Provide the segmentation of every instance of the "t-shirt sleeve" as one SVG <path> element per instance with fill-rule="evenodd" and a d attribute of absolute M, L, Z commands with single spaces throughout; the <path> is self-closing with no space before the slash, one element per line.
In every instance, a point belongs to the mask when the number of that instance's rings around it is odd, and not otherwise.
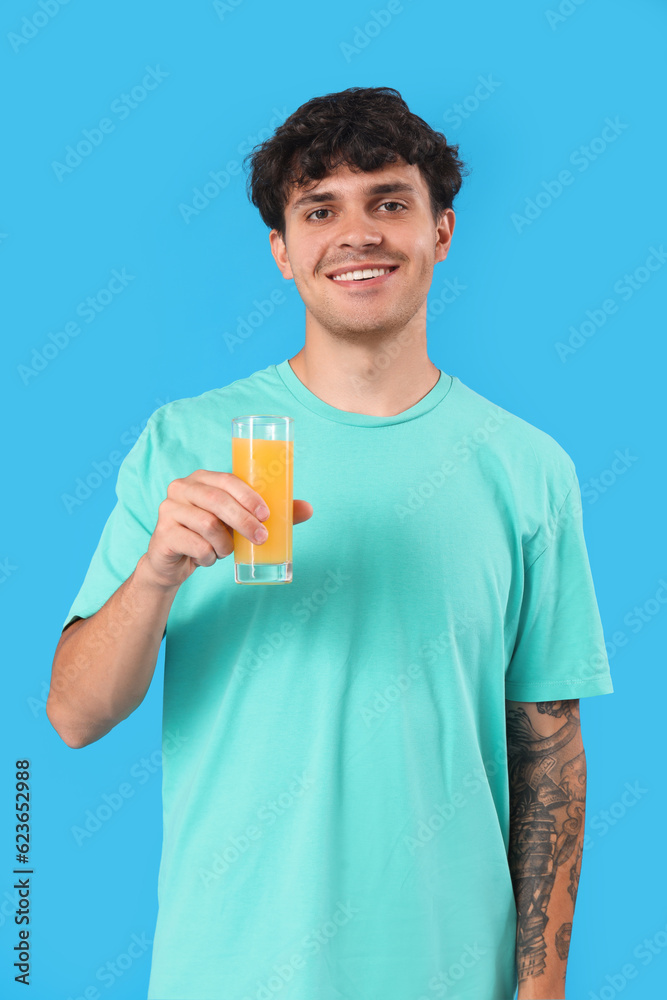
<path fill-rule="evenodd" d="M 524 585 L 515 645 L 506 672 L 506 699 L 518 701 L 533 701 L 575 699 L 614 692 L 584 534 L 580 485 L 573 470 L 573 482 L 546 535 L 547 545 L 524 571 Z"/>
<path fill-rule="evenodd" d="M 150 466 L 155 434 L 153 414 L 120 466 L 116 486 L 117 501 L 107 520 L 79 591 L 63 623 L 63 629 L 77 617 L 86 618 L 94 614 L 133 572 L 139 559 L 146 551 L 157 520 L 158 511 L 149 498 L 151 478 Z"/>

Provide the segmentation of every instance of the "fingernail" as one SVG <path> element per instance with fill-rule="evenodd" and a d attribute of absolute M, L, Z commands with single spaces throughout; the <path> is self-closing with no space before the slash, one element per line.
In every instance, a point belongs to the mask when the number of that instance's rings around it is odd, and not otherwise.
<path fill-rule="evenodd" d="M 262 520 L 266 519 L 269 515 L 269 510 L 267 506 L 261 503 L 256 509 L 255 513 L 258 519 Z"/>
<path fill-rule="evenodd" d="M 255 541 L 259 543 L 263 542 L 268 536 L 268 532 L 265 526 L 257 529 L 254 535 Z"/>

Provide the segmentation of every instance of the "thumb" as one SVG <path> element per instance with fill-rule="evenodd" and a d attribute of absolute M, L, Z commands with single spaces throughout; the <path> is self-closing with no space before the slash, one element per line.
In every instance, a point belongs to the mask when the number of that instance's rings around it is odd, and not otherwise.
<path fill-rule="evenodd" d="M 296 524 L 307 520 L 313 515 L 313 507 L 309 502 L 302 500 L 293 500 L 293 523 Z"/>

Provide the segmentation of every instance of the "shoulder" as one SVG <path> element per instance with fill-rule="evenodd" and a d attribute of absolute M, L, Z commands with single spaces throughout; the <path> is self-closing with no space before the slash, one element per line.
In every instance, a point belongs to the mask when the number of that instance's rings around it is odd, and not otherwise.
<path fill-rule="evenodd" d="M 131 474 L 141 482 L 148 502 L 156 506 L 165 495 L 168 484 L 174 479 L 186 476 L 198 468 L 225 469 L 230 461 L 231 422 L 233 417 L 247 413 L 280 412 L 265 408 L 273 403 L 278 376 L 275 373 L 275 365 L 192 397 L 184 397 L 162 404 L 150 415 L 142 432 L 124 461 L 123 475 L 126 480 Z"/>
<path fill-rule="evenodd" d="M 191 397 L 183 397 L 164 404 L 154 411 L 148 421 L 152 432 L 161 439 L 194 433 L 198 435 L 211 422 L 221 429 L 224 421 L 231 422 L 232 417 L 249 412 L 255 412 L 259 398 L 263 399 L 278 383 L 275 364 L 246 376 L 241 377 L 223 386 L 210 389 Z"/>
<path fill-rule="evenodd" d="M 534 487 L 539 493 L 545 490 L 557 499 L 564 499 L 576 481 L 576 468 L 573 460 L 564 447 L 549 433 L 477 392 L 456 378 L 459 404 L 465 431 L 479 446 L 480 456 L 496 471 L 502 466 L 517 490 Z"/>

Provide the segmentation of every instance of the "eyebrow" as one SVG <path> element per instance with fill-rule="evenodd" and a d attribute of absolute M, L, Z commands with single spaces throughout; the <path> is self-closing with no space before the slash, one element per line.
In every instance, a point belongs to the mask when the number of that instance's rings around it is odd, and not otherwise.
<path fill-rule="evenodd" d="M 365 189 L 364 192 L 367 196 L 372 196 L 399 193 L 418 195 L 419 193 L 414 187 L 406 182 L 397 181 L 395 182 L 388 182 L 374 185 Z M 291 211 L 293 213 L 298 209 L 307 205 L 320 203 L 326 201 L 335 201 L 340 199 L 340 193 L 335 191 L 326 191 L 304 195 L 294 203 Z"/>

